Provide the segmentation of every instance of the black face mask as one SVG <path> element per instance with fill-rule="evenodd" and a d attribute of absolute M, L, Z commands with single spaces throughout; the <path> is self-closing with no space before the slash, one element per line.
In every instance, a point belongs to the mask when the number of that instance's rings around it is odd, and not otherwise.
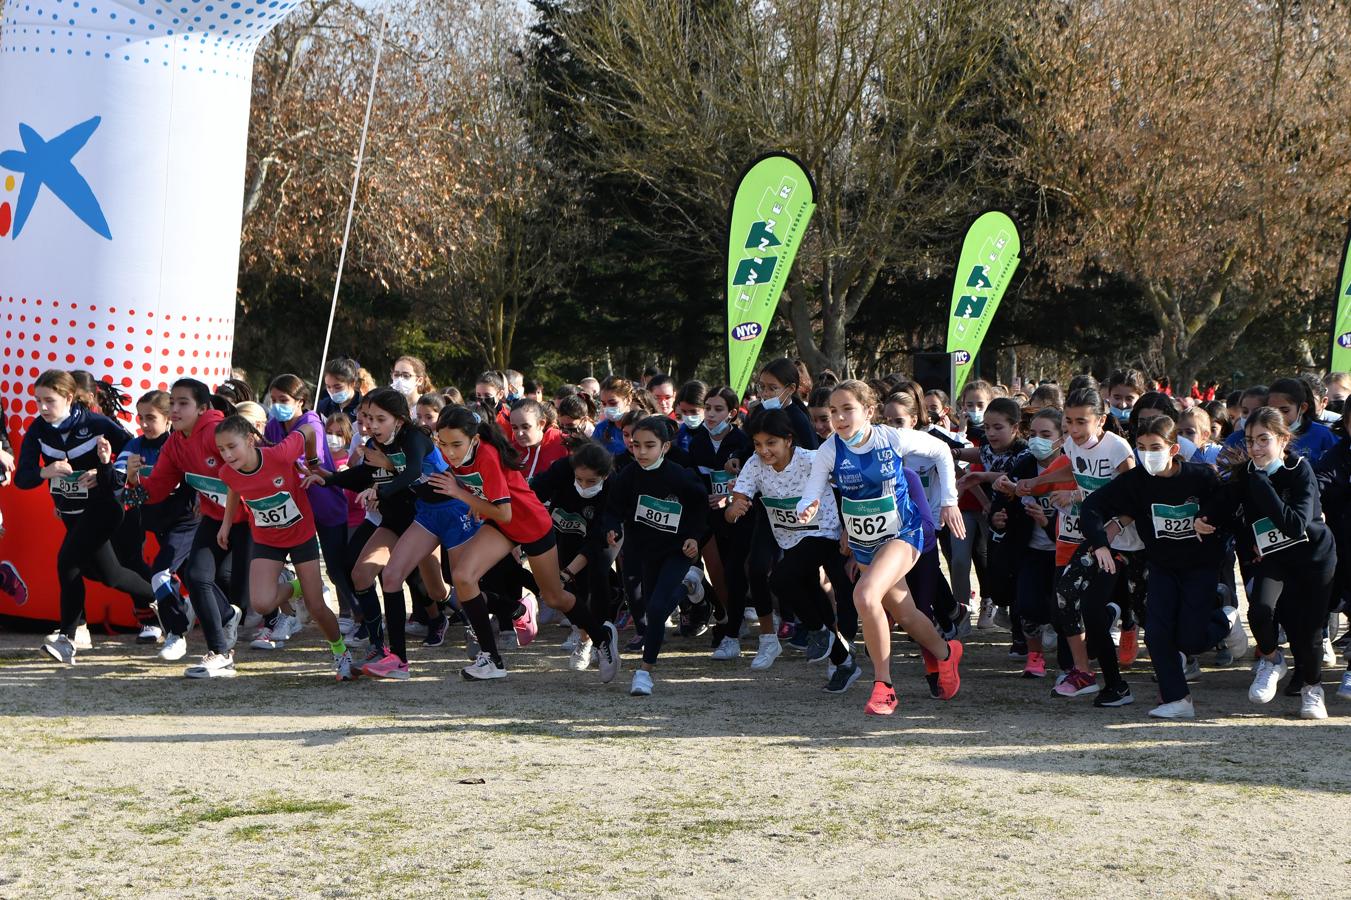
<path fill-rule="evenodd" d="M 928 415 L 929 422 L 933 425 L 939 425 L 942 421 L 942 417 L 941 413 L 930 412 Z"/>
<path fill-rule="evenodd" d="M 1345 402 L 1344 400 L 1334 400 L 1328 402 L 1326 409 L 1331 412 L 1335 413 L 1339 415 L 1343 414 Z"/>

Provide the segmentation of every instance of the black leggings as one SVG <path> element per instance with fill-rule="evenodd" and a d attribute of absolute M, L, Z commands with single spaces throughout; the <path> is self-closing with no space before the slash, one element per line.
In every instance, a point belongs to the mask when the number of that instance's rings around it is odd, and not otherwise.
<path fill-rule="evenodd" d="M 1112 686 L 1122 683 L 1117 652 L 1110 635 L 1111 619 L 1106 605 L 1115 601 L 1121 610 L 1124 624 L 1133 599 L 1143 594 L 1146 581 L 1143 553 L 1113 550 L 1116 567 L 1115 573 L 1107 573 L 1098 566 L 1093 553 L 1086 545 L 1078 548 L 1057 582 L 1055 630 L 1062 636 L 1085 635 L 1088 656 L 1096 659 L 1107 685 Z M 1139 604 L 1136 612 L 1142 612 L 1143 604 Z"/>
<path fill-rule="evenodd" d="M 351 567 L 347 563 L 349 555 L 347 526 L 345 522 L 335 525 L 327 525 L 316 524 L 316 531 L 321 550 L 325 568 L 337 594 L 340 616 L 351 616 L 353 606 L 353 590 L 350 577 Z"/>
<path fill-rule="evenodd" d="M 649 665 L 655 664 L 664 640 L 667 620 L 685 596 L 683 581 L 692 561 L 678 551 L 673 554 L 643 560 L 641 565 L 642 581 L 642 594 L 645 604 L 645 616 L 643 662 Z"/>
<path fill-rule="evenodd" d="M 1285 561 L 1274 556 L 1264 560 L 1255 567 L 1249 599 L 1249 623 L 1260 652 L 1265 655 L 1274 652 L 1277 647 L 1277 625 L 1284 625 L 1297 670 L 1307 686 L 1320 683 L 1322 675 L 1322 638 L 1334 589 L 1336 564 L 1334 559 Z"/>
<path fill-rule="evenodd" d="M 1024 633 L 1029 639 L 1039 635 L 1042 626 L 1052 623 L 1055 619 L 1056 568 L 1054 550 L 1040 550 L 1029 547 L 1025 549 L 1019 560 L 1017 571 L 1016 592 L 1013 610 L 1015 617 L 1021 620 Z"/>
<path fill-rule="evenodd" d="M 245 521 L 232 525 L 229 532 L 229 550 L 222 550 L 215 540 L 223 522 L 204 515 L 199 522 L 186 565 L 189 596 L 201 626 L 208 650 L 218 653 L 226 653 L 223 623 L 230 621 L 232 604 L 242 612 L 248 605 L 248 583 L 252 544 L 249 526 Z M 222 590 L 220 582 L 227 560 L 229 568 L 229 599 Z"/>
<path fill-rule="evenodd" d="M 784 552 L 770 576 L 770 587 L 783 603 L 795 598 L 794 611 L 803 626 L 812 631 L 825 627 L 838 629 L 841 620 L 850 627 L 846 638 L 851 639 L 857 627 L 857 613 L 853 606 L 852 584 L 845 571 L 846 558 L 841 554 L 838 539 L 814 536 L 804 538 Z M 835 593 L 835 606 L 820 584 L 819 571 L 825 569 Z"/>
<path fill-rule="evenodd" d="M 587 561 L 586 565 L 573 581 L 571 591 L 579 603 L 585 603 L 597 622 L 613 621 L 617 613 L 611 572 L 619 550 L 608 546 L 584 548 L 579 539 L 560 537 L 558 552 L 560 566 L 565 567 L 579 555 L 585 555 Z"/>
<path fill-rule="evenodd" d="M 122 521 L 122 508 L 114 501 L 91 503 L 81 514 L 61 517 L 67 531 L 57 554 L 57 574 L 60 587 L 60 632 L 73 639 L 85 607 L 86 594 L 84 579 L 90 578 L 131 596 L 138 617 L 148 610 L 153 597 L 148 581 L 136 572 L 122 565 L 110 541 Z"/>

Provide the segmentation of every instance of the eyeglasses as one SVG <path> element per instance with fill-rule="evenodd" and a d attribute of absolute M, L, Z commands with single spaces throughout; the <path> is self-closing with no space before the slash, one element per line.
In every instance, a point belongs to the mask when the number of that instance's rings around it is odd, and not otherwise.
<path fill-rule="evenodd" d="M 784 390 L 783 386 L 776 384 L 757 383 L 753 387 L 758 395 L 771 395 L 780 393 Z"/>

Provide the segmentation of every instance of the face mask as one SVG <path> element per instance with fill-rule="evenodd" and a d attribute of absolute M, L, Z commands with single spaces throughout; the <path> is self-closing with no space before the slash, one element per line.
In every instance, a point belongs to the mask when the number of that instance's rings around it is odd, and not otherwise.
<path fill-rule="evenodd" d="M 640 463 L 641 468 L 646 471 L 654 471 L 661 467 L 664 460 L 664 454 L 656 460 L 656 462 L 651 465 L 644 465 Z"/>
<path fill-rule="evenodd" d="M 682 416 L 682 419 L 687 428 L 692 429 L 696 428 L 703 423 L 703 416 L 700 414 L 691 414 Z"/>
<path fill-rule="evenodd" d="M 326 436 L 327 444 L 331 452 L 338 452 L 344 450 L 347 445 L 341 436 L 331 434 Z"/>
<path fill-rule="evenodd" d="M 620 407 L 616 406 L 605 406 L 603 409 L 605 416 L 609 421 L 616 421 L 621 418 L 624 414 Z"/>
<path fill-rule="evenodd" d="M 574 487 L 579 496 L 585 499 L 591 499 L 595 497 L 600 493 L 604 486 L 604 482 L 602 481 L 590 487 L 584 487 L 574 479 Z"/>
<path fill-rule="evenodd" d="M 462 461 L 457 466 L 462 468 L 471 465 L 475 457 L 478 444 L 478 440 L 476 439 L 471 442 L 470 447 Z"/>
<path fill-rule="evenodd" d="M 391 387 L 398 391 L 406 396 L 410 396 L 416 392 L 416 382 L 414 378 L 408 377 L 396 377 L 391 380 Z"/>
<path fill-rule="evenodd" d="M 287 404 L 273 403 L 270 407 L 268 413 L 270 418 L 276 421 L 284 423 L 290 421 L 295 415 L 295 406 Z"/>
<path fill-rule="evenodd" d="M 522 394 L 508 392 L 506 399 L 508 403 L 514 403 L 522 398 Z"/>
<path fill-rule="evenodd" d="M 1269 463 L 1263 467 L 1263 471 L 1270 476 L 1283 466 L 1283 460 L 1278 458 Z"/>
<path fill-rule="evenodd" d="M 1124 422 L 1129 419 L 1131 412 L 1129 409 L 1122 409 L 1115 407 L 1111 407 L 1110 410 L 1111 415 L 1119 421 Z"/>
<path fill-rule="evenodd" d="M 984 410 L 974 410 L 967 413 L 967 418 L 969 423 L 978 427 L 983 425 L 984 417 Z"/>
<path fill-rule="evenodd" d="M 943 417 L 941 413 L 931 412 L 928 415 L 929 423 L 933 425 L 941 425 Z"/>
<path fill-rule="evenodd" d="M 851 448 L 855 448 L 861 445 L 869 433 L 869 429 L 865 427 L 860 430 L 850 437 L 844 439 L 845 444 Z"/>
<path fill-rule="evenodd" d="M 1150 475 L 1158 475 L 1170 468 L 1172 460 L 1170 452 L 1165 450 L 1159 451 L 1137 451 L 1142 465 Z"/>
<path fill-rule="evenodd" d="M 329 391 L 329 397 L 337 405 L 341 406 L 347 403 L 353 397 L 353 392 L 349 390 L 341 390 L 339 391 Z"/>
<path fill-rule="evenodd" d="M 713 437 L 718 437 L 727 432 L 730 427 L 730 419 L 725 419 L 714 426 L 709 426 L 708 430 Z"/>
<path fill-rule="evenodd" d="M 1049 458 L 1055 453 L 1054 442 L 1041 436 L 1034 436 L 1028 439 L 1028 446 L 1029 450 L 1037 460 L 1044 460 Z"/>
<path fill-rule="evenodd" d="M 777 395 L 763 400 L 761 403 L 761 407 L 766 410 L 773 410 L 782 408 L 782 401 Z"/>

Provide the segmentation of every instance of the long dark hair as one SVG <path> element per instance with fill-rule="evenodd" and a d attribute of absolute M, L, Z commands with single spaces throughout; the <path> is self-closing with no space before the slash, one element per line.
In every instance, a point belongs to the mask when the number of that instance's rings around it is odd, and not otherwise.
<path fill-rule="evenodd" d="M 199 380 L 191 378 L 180 378 L 171 385 L 171 392 L 175 390 L 185 390 L 191 395 L 196 405 L 200 409 L 207 408 L 214 409 L 230 416 L 235 413 L 234 404 L 229 400 L 217 394 L 213 394 L 208 386 Z"/>
<path fill-rule="evenodd" d="M 489 444 L 497 451 L 503 466 L 509 469 L 519 470 L 523 467 L 520 455 L 506 440 L 497 424 L 495 412 L 489 410 L 481 404 L 476 403 L 469 406 L 448 406 L 440 413 L 436 425 L 438 431 L 444 429 L 458 430 L 470 437 L 477 435 L 481 442 Z"/>
<path fill-rule="evenodd" d="M 310 387 L 301 378 L 293 374 L 282 374 L 273 378 L 268 387 L 268 391 L 276 389 L 298 401 L 303 412 L 312 408 Z"/>
<path fill-rule="evenodd" d="M 1308 384 L 1300 378 L 1282 378 L 1275 381 L 1269 386 L 1267 400 L 1270 401 L 1270 395 L 1277 394 L 1291 398 L 1297 404 L 1306 404 L 1306 410 L 1301 414 L 1297 423 L 1291 430 L 1295 433 L 1300 433 L 1306 430 L 1311 423 L 1316 420 L 1316 401 Z"/>

